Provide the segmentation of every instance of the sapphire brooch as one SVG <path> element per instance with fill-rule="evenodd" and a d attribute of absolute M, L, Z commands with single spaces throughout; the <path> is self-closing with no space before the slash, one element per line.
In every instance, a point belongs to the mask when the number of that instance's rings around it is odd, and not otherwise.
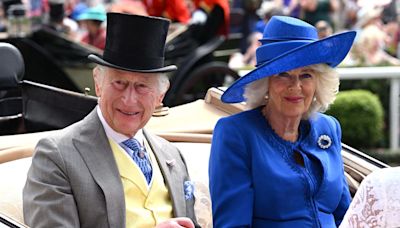
<path fill-rule="evenodd" d="M 325 149 L 329 148 L 331 146 L 332 142 L 331 138 L 327 135 L 321 135 L 318 139 L 318 145 L 320 148 Z"/>

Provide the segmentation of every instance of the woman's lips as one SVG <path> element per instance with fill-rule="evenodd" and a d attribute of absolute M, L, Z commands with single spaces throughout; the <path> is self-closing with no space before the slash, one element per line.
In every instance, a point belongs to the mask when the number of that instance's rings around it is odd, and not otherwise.
<path fill-rule="evenodd" d="M 286 100 L 293 103 L 297 103 L 302 101 L 303 99 L 303 97 L 295 96 L 293 97 L 285 97 Z"/>

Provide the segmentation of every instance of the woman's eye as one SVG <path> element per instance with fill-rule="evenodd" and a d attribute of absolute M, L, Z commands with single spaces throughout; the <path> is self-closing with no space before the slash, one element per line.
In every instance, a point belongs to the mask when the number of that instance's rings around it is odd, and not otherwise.
<path fill-rule="evenodd" d="M 281 73 L 280 72 L 277 76 L 281 77 L 286 78 L 290 77 L 290 74 L 285 72 Z"/>
<path fill-rule="evenodd" d="M 300 75 L 301 80 L 302 79 L 306 79 L 314 77 L 310 74 L 308 73 L 304 73 Z"/>

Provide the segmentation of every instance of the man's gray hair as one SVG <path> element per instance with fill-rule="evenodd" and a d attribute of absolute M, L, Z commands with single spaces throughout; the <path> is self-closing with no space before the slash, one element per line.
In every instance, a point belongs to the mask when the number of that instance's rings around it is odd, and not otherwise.
<path fill-rule="evenodd" d="M 325 112 L 334 101 L 339 90 L 339 83 L 340 85 L 339 75 L 335 69 L 325 64 L 317 64 L 308 66 L 317 73 L 317 82 L 315 94 L 315 99 L 312 103 L 309 109 L 303 117 L 305 119 L 311 116 L 315 112 Z M 249 84 L 245 87 L 245 91 L 244 96 L 246 101 L 246 105 L 250 108 L 255 108 L 266 104 L 267 100 L 266 101 L 265 97 L 268 93 L 268 85 L 269 77 L 265 77 Z"/>

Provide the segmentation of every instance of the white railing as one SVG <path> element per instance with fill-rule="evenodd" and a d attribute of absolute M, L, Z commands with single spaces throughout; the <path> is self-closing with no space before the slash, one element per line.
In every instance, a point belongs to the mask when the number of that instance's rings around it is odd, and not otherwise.
<path fill-rule="evenodd" d="M 390 133 L 390 149 L 395 150 L 399 149 L 399 122 L 400 114 L 399 109 L 400 81 L 400 67 L 358 67 L 356 68 L 338 68 L 338 71 L 342 80 L 367 79 L 389 79 L 390 81 L 389 119 Z"/>
<path fill-rule="evenodd" d="M 400 67 L 390 66 L 392 67 L 365 67 L 343 68 L 337 68 L 340 75 L 341 80 L 369 79 L 390 79 L 390 85 L 389 116 L 390 136 L 390 150 L 398 150 L 400 147 L 399 143 L 399 139 L 400 115 L 399 107 L 400 95 Z M 238 74 L 242 76 L 249 72 L 248 70 L 240 70 Z"/>

